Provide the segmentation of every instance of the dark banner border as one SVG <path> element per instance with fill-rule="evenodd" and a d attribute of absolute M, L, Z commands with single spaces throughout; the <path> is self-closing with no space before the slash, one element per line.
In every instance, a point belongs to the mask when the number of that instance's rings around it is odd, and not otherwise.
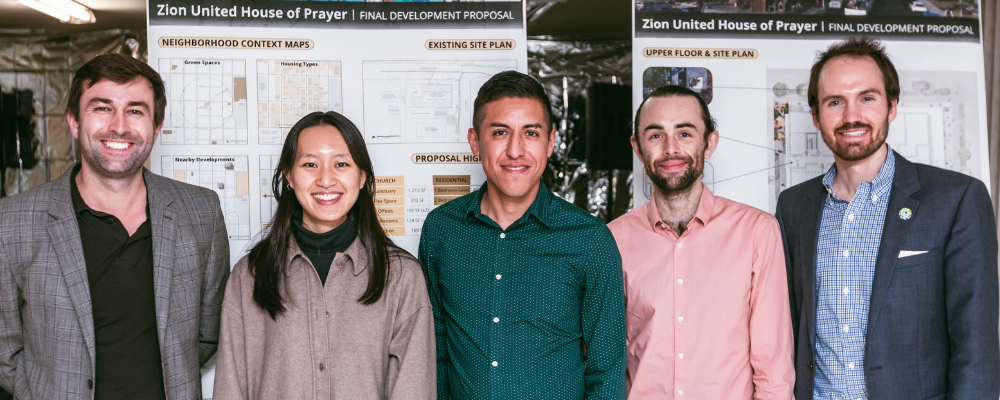
<path fill-rule="evenodd" d="M 409 2 L 393 3 L 343 2 L 339 1 L 321 2 L 267 0 L 248 1 L 229 0 L 147 0 L 148 26 L 207 26 L 322 29 L 525 29 L 523 1 L 479 2 Z M 238 15 L 234 17 L 210 16 L 192 16 L 192 6 L 197 7 L 223 8 L 231 11 L 235 6 Z M 346 19 L 329 21 L 303 17 L 305 8 L 318 12 L 345 12 Z M 242 10 L 245 6 L 255 10 L 281 10 L 283 18 L 264 18 L 242 17 Z M 379 14 L 387 20 L 361 19 L 363 12 L 370 16 Z M 185 9 L 186 15 L 170 15 L 170 10 Z M 297 9 L 299 18 L 287 19 L 287 15 Z M 408 18 L 391 20 L 392 16 Z M 434 17 L 446 14 L 442 19 Z"/>
<path fill-rule="evenodd" d="M 874 17 L 793 15 L 785 14 L 688 14 L 635 11 L 635 38 L 723 38 L 746 39 L 838 39 L 850 36 L 865 35 L 895 40 L 971 42 L 979 43 L 981 37 L 979 20 L 971 18 L 883 16 Z M 816 23 L 816 31 L 804 31 L 800 33 L 775 29 L 778 21 L 786 24 L 809 24 Z M 714 22 L 714 30 L 696 29 L 674 29 L 675 21 L 702 23 Z M 742 30 L 719 30 L 720 20 L 743 25 L 756 22 L 758 30 L 754 31 Z M 923 32 L 908 33 L 880 31 L 872 28 L 884 28 L 894 26 L 922 27 Z M 950 29 L 968 33 L 936 33 L 927 31 L 931 24 L 937 29 Z M 648 28 L 658 22 L 671 24 L 669 29 L 654 29 Z M 761 24 L 771 23 L 771 30 L 761 30 Z M 841 29 L 845 27 L 852 27 L 852 31 Z M 833 31 L 829 28 L 841 28 Z M 870 28 L 865 31 L 862 27 Z"/>

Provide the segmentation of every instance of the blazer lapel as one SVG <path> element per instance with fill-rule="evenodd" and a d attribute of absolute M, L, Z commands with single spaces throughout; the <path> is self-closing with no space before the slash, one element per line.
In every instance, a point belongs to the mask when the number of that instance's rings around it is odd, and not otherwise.
<path fill-rule="evenodd" d="M 47 231 L 57 259 L 66 283 L 69 296 L 74 309 L 89 352 L 91 362 L 95 361 L 95 330 L 94 326 L 87 268 L 77 219 L 72 202 L 70 183 L 73 167 L 59 178 L 52 192 L 52 197 L 48 203 L 48 212 L 51 219 L 47 225 Z"/>
<path fill-rule="evenodd" d="M 816 284 L 816 266 L 818 239 L 818 235 L 827 193 L 821 180 L 817 180 L 816 188 L 808 193 L 802 208 L 803 215 L 801 220 L 806 224 L 799 230 L 800 234 L 801 254 L 805 256 L 799 265 L 803 266 L 802 275 L 803 273 L 802 298 L 812 307 L 806 307 L 803 311 L 807 314 L 803 317 L 808 321 L 808 333 L 810 340 L 810 348 L 815 348 L 816 316 L 817 301 L 815 288 Z"/>
<path fill-rule="evenodd" d="M 891 194 L 888 203 L 873 279 L 867 324 L 866 343 L 870 343 L 874 326 L 877 321 L 886 296 L 898 256 L 910 226 L 909 220 L 904 220 L 897 215 L 902 208 L 909 208 L 913 214 L 918 212 L 919 202 L 914 194 L 920 189 L 914 165 L 894 151 L 895 161 L 895 169 Z"/>
<path fill-rule="evenodd" d="M 170 298 L 174 260 L 175 238 L 177 233 L 176 226 L 176 215 L 172 208 L 172 199 L 161 190 L 160 180 L 165 178 L 159 177 L 144 168 L 143 175 L 147 190 L 147 196 L 153 239 L 154 283 L 155 308 L 158 332 L 162 348 L 169 311 Z"/>

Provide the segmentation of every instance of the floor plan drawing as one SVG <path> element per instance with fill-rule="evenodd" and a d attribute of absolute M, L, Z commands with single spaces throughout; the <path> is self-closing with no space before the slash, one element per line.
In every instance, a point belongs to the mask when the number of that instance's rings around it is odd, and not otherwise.
<path fill-rule="evenodd" d="M 979 169 L 978 145 L 979 134 L 974 72 L 899 71 L 901 91 L 895 119 L 889 125 L 886 143 L 895 151 L 912 162 L 927 164 L 970 175 Z M 825 173 L 834 162 L 833 153 L 825 143 L 819 130 L 815 127 L 805 91 L 787 88 L 801 87 L 809 78 L 809 70 L 768 70 L 768 84 L 774 89 L 768 91 L 774 107 L 767 110 L 773 117 L 774 149 L 769 180 L 772 186 L 770 196 L 772 211 L 781 191 Z"/>

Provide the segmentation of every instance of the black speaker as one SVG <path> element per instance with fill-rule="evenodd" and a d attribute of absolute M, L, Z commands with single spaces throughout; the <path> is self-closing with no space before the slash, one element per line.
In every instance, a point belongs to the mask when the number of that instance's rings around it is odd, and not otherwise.
<path fill-rule="evenodd" d="M 590 170 L 632 169 L 632 150 L 630 142 L 632 131 L 632 93 L 631 86 L 627 86 L 603 83 L 594 83 L 588 88 L 586 120 L 587 149 L 587 159 Z"/>

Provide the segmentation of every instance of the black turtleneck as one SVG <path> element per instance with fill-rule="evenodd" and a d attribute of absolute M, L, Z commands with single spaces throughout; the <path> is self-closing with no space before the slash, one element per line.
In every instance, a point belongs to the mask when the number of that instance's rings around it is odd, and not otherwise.
<path fill-rule="evenodd" d="M 353 222 L 353 218 L 349 217 L 344 223 L 330 231 L 323 233 L 317 233 L 310 231 L 303 226 L 302 219 L 302 210 L 298 210 L 293 216 L 292 227 L 294 236 L 301 250 L 311 261 L 321 281 L 324 286 L 333 261 L 337 253 L 346 251 L 353 242 L 357 236 L 357 230 Z"/>

